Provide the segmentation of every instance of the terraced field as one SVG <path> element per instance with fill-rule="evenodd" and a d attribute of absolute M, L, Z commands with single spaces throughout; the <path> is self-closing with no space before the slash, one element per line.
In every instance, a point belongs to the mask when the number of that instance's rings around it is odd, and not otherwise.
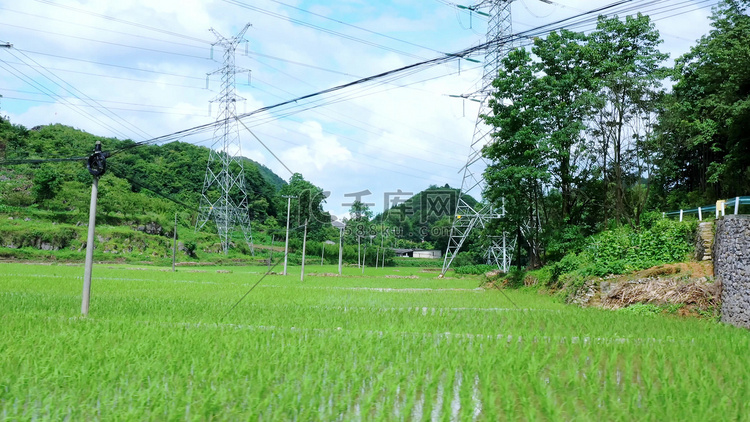
<path fill-rule="evenodd" d="M 477 289 L 478 279 L 441 279 L 417 269 L 366 270 L 364 277 L 355 268 L 343 277 L 317 276 L 269 275 L 232 310 L 232 306 L 262 277 L 261 268 L 206 268 L 169 272 L 162 269 L 99 265 L 95 267 L 90 316 L 79 317 L 83 269 L 79 266 L 0 264 L 0 420 L 476 420 L 748 420 L 750 413 L 749 373 L 750 332 L 702 320 L 575 308 L 530 291 L 501 291 Z M 318 273 L 336 272 L 334 267 L 307 267 Z"/>

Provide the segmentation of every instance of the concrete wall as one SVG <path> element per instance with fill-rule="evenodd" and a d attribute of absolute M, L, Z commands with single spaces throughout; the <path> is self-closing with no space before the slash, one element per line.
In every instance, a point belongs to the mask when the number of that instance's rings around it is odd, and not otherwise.
<path fill-rule="evenodd" d="M 722 283 L 722 305 L 721 318 L 723 322 L 750 329 L 750 215 L 727 215 L 716 222 L 716 235 L 713 250 L 714 272 L 716 280 Z"/>
<path fill-rule="evenodd" d="M 441 258 L 442 254 L 443 253 L 439 250 L 422 250 L 416 251 L 416 249 L 413 253 L 413 257 L 416 258 Z"/>

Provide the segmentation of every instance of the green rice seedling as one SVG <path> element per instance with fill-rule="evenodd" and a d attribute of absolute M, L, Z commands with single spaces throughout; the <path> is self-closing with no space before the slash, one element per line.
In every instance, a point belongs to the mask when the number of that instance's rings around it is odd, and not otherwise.
<path fill-rule="evenodd" d="M 741 420 L 748 412 L 746 352 L 750 343 L 748 332 L 712 322 L 569 307 L 531 292 L 506 292 L 518 308 L 500 291 L 477 290 L 466 280 L 434 282 L 427 277 L 410 278 L 309 276 L 303 285 L 295 277 L 270 276 L 227 315 L 227 311 L 257 280 L 256 268 L 227 267 L 231 274 L 208 267 L 196 272 L 167 272 L 155 267 L 96 266 L 90 316 L 79 318 L 82 267 L 2 264 L 0 280 L 0 411 L 4 419 L 220 419 L 410 419 L 449 418 L 489 420 L 520 419 L 631 420 L 635 418 L 675 419 L 679 418 L 714 419 L 718 414 Z M 383 275 L 400 273 L 386 268 Z"/>

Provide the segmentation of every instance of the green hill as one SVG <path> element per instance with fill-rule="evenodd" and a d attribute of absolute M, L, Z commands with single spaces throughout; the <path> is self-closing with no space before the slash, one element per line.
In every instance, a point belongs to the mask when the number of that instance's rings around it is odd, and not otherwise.
<path fill-rule="evenodd" d="M 119 151 L 107 159 L 107 173 L 100 178 L 97 217 L 97 232 L 102 234 L 97 246 L 97 252 L 133 253 L 160 256 L 171 253 L 170 237 L 175 213 L 179 214 L 180 232 L 186 243 L 197 251 L 214 252 L 216 240 L 209 229 L 207 233 L 193 233 L 209 152 L 208 148 L 181 142 L 133 147 L 134 142 L 100 137 L 63 125 L 38 126 L 31 129 L 0 119 L 0 161 L 7 161 L 0 167 L 0 248 L 14 249 L 10 256 L 39 258 L 33 250 L 19 251 L 26 247 L 36 250 L 61 250 L 55 255 L 62 258 L 66 253 L 76 255 L 85 241 L 84 224 L 87 220 L 92 178 L 85 166 L 85 160 L 53 161 L 48 160 L 86 157 L 92 152 L 96 141 L 101 141 L 104 151 Z M 273 225 L 279 210 L 279 190 L 287 183 L 268 168 L 243 157 L 244 176 L 248 194 L 248 210 L 255 230 L 263 231 L 265 222 L 270 218 Z M 38 164 L 14 164 L 11 160 L 36 160 L 46 161 Z"/>

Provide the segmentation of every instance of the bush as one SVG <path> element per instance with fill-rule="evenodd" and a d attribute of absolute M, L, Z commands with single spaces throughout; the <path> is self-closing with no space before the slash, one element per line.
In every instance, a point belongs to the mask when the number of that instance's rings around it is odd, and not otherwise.
<path fill-rule="evenodd" d="M 649 304 L 645 304 L 637 303 L 621 309 L 620 308 L 619 312 L 626 313 L 643 316 L 651 316 L 656 315 L 662 312 L 662 308 L 654 305 Z"/>
<path fill-rule="evenodd" d="M 196 253 L 197 246 L 196 242 L 191 240 L 189 240 L 184 242 L 184 245 L 186 253 L 191 257 L 195 258 L 196 256 L 195 251 Z"/>
<path fill-rule="evenodd" d="M 603 232 L 593 237 L 590 241 L 584 253 L 579 256 L 579 265 L 578 270 L 587 275 L 605 276 L 611 274 L 621 274 L 631 271 L 635 271 L 667 263 L 683 261 L 693 249 L 693 239 L 696 222 L 682 222 L 666 219 L 662 219 L 654 222 L 650 228 L 646 229 L 634 230 L 627 226 Z M 571 264 L 574 258 L 566 256 L 560 263 L 568 259 Z"/>

